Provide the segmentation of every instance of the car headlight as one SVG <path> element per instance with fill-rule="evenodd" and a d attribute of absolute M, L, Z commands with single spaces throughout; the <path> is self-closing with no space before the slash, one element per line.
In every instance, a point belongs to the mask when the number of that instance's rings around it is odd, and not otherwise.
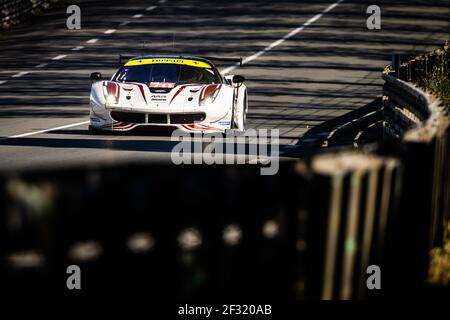
<path fill-rule="evenodd" d="M 117 101 L 116 97 L 115 97 L 112 95 L 108 95 L 106 99 L 107 103 L 109 104 L 113 104 L 117 103 Z"/>
<path fill-rule="evenodd" d="M 199 104 L 201 106 L 212 104 L 215 100 L 219 93 L 221 86 L 220 84 L 216 85 L 216 84 L 206 86 L 200 93 Z"/>
<path fill-rule="evenodd" d="M 118 84 L 114 82 L 110 81 L 105 81 L 103 84 L 103 91 L 107 106 L 108 105 L 110 105 L 117 104 L 119 99 L 120 93 L 120 88 Z"/>

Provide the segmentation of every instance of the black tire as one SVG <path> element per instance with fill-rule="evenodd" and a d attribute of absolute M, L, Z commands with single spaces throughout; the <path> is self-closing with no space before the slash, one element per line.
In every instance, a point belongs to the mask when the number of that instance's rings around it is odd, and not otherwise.
<path fill-rule="evenodd" d="M 246 126 L 246 115 L 248 107 L 247 102 L 247 91 L 245 91 L 244 98 L 244 108 L 243 113 L 244 121 L 243 119 L 244 130 L 245 132 Z M 231 129 L 236 129 L 238 126 L 234 119 L 235 110 L 235 106 L 234 105 L 232 112 L 232 125 Z"/>
<path fill-rule="evenodd" d="M 244 97 L 244 105 L 243 116 L 243 120 L 244 132 L 247 128 L 247 119 L 248 105 L 248 101 L 247 92 L 246 90 Z"/>
<path fill-rule="evenodd" d="M 95 128 L 90 125 L 88 127 L 88 131 L 90 135 L 99 135 L 104 133 L 100 130 Z"/>
<path fill-rule="evenodd" d="M 230 129 L 232 129 L 230 130 L 235 129 L 236 126 L 234 118 L 235 110 L 235 105 L 233 104 L 231 119 L 231 124 Z M 233 102 L 234 100 L 234 95 L 233 97 Z"/>

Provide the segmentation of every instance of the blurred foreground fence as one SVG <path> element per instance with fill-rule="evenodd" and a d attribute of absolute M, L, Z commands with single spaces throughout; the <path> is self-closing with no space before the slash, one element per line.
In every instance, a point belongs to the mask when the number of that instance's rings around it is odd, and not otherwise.
<path fill-rule="evenodd" d="M 47 8 L 51 2 L 55 2 L 55 0 L 0 0 L 0 16 L 1 28 L 6 29 L 24 20 L 41 9 Z"/>
<path fill-rule="evenodd" d="M 398 248 L 397 239 L 401 243 L 408 242 L 398 238 L 399 230 L 409 237 L 412 230 L 402 230 L 400 222 L 405 220 L 400 209 L 404 197 L 404 167 L 398 159 L 367 154 L 350 152 L 346 153 L 317 155 L 309 164 L 299 161 L 282 163 L 279 174 L 274 176 L 261 176 L 259 166 L 217 166 L 211 167 L 189 166 L 182 167 L 141 165 L 93 169 L 81 169 L 64 172 L 46 172 L 3 175 L 1 197 L 1 293 L 8 296 L 49 295 L 126 295 L 139 297 L 178 298 L 269 297 L 273 298 L 344 299 L 384 296 L 396 288 L 385 274 L 398 278 L 405 274 L 403 269 L 397 271 L 391 260 L 404 258 L 408 248 Z M 423 246 L 420 240 L 428 234 L 429 222 L 421 211 L 412 210 L 406 218 L 416 226 L 414 237 L 408 240 Z M 377 264 L 383 272 L 383 292 L 367 292 L 367 266 Z M 67 267 L 74 264 L 80 266 L 82 273 L 82 291 L 69 291 L 66 287 Z M 421 276 L 428 252 L 421 250 L 406 258 L 412 261 L 411 269 Z M 417 277 L 408 279 L 416 284 L 424 278 Z"/>
<path fill-rule="evenodd" d="M 427 296 L 426 283 L 430 249 L 445 240 L 450 208 L 450 149 L 448 143 L 449 117 L 438 100 L 396 77 L 387 69 L 384 75 L 384 125 L 386 141 L 376 153 L 342 151 L 316 155 L 309 159 L 281 163 L 278 175 L 261 177 L 258 165 L 226 166 L 189 166 L 125 165 L 114 167 L 82 168 L 65 171 L 7 172 L 0 175 L 0 293 L 8 296 L 45 295 L 89 296 L 94 295 L 125 295 L 149 298 L 223 298 L 252 297 L 306 299 L 340 299 Z M 71 291 L 66 288 L 67 267 L 74 264 L 81 267 L 82 289 Z M 368 265 L 380 266 L 382 274 L 380 291 L 367 291 Z"/>
<path fill-rule="evenodd" d="M 382 265 L 383 255 L 382 248 L 393 207 L 398 197 L 396 187 L 399 183 L 400 171 L 398 160 L 349 152 L 335 156 L 327 155 L 317 156 L 310 165 L 295 161 L 282 164 L 279 175 L 262 177 L 258 166 L 175 167 L 171 166 L 133 166 L 93 169 L 83 169 L 64 172 L 44 172 L 4 176 L 1 186 L 2 238 L 1 292 L 11 296 L 52 294 L 83 295 L 126 295 L 146 297 L 204 298 L 223 297 L 332 298 L 354 298 L 366 296 L 366 269 L 369 264 Z M 66 268 L 73 263 L 82 269 L 82 290 L 78 292 L 66 290 Z"/>

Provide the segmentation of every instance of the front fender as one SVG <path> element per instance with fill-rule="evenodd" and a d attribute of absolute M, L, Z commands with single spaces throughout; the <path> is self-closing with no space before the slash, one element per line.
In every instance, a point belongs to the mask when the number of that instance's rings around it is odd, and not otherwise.
<path fill-rule="evenodd" d="M 248 99 L 247 88 L 244 83 L 241 86 L 235 89 L 236 90 L 235 95 L 234 113 L 235 121 L 241 117 L 244 112 L 247 112 L 246 107 L 246 105 L 248 110 Z"/>
<path fill-rule="evenodd" d="M 103 81 L 99 81 L 92 84 L 91 89 L 90 96 L 91 104 L 93 103 L 96 105 L 105 107 L 105 101 L 106 103 L 103 91 Z"/>

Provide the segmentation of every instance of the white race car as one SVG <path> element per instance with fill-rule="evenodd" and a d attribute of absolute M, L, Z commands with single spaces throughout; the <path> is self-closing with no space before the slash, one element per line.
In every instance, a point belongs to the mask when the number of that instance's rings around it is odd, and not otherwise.
<path fill-rule="evenodd" d="M 103 131 L 128 131 L 137 127 L 148 126 L 162 126 L 178 128 L 186 132 L 223 132 L 230 130 L 244 131 L 248 106 L 247 89 L 244 84 L 245 78 L 239 75 L 223 77 L 211 61 L 215 59 L 236 62 L 236 59 L 164 56 L 142 56 L 129 59 L 109 80 L 102 80 L 101 74 L 97 72 L 91 74 L 92 85 L 90 97 L 90 122 L 89 131 L 94 134 Z"/>

